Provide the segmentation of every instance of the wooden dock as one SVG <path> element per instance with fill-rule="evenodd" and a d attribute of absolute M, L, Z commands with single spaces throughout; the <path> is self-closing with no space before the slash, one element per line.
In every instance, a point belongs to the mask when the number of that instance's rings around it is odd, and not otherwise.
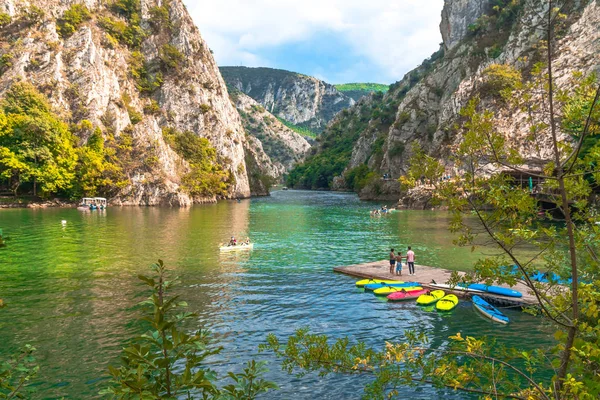
<path fill-rule="evenodd" d="M 449 270 L 421 265 L 415 265 L 415 275 L 412 276 L 408 275 L 408 266 L 404 265 L 402 276 L 393 275 L 389 273 L 389 260 L 372 262 L 345 266 L 334 267 L 333 271 L 359 278 L 384 279 L 394 279 L 419 282 L 423 287 L 427 288 L 436 289 L 428 285 L 434 281 L 437 283 L 446 283 L 450 278 L 453 271 Z M 490 303 L 500 307 L 534 307 L 539 304 L 535 296 L 530 291 L 528 287 L 522 282 L 518 282 L 517 285 L 511 288 L 522 293 L 524 297 L 518 298 L 485 293 L 477 293 L 444 289 L 447 292 L 451 292 L 462 298 L 470 298 L 473 294 L 477 294 Z M 498 285 L 505 287 L 510 288 L 506 285 Z"/>

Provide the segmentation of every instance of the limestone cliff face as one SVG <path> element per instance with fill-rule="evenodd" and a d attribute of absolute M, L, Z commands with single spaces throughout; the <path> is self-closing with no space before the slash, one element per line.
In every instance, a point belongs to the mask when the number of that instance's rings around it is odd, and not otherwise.
<path fill-rule="evenodd" d="M 450 50 L 456 45 L 467 35 L 469 26 L 490 9 L 491 0 L 445 0 L 442 12 L 442 19 L 440 25 L 440 29 L 444 45 L 446 50 Z"/>
<path fill-rule="evenodd" d="M 131 184 L 120 192 L 112 202 L 120 204 L 157 204 L 188 205 L 194 202 L 214 201 L 214 198 L 195 198 L 182 189 L 181 178 L 189 169 L 187 162 L 177 155 L 164 140 L 162 130 L 166 127 L 187 131 L 208 139 L 217 152 L 218 162 L 231 172 L 233 178 L 228 197 L 249 197 L 250 188 L 245 166 L 246 137 L 239 115 L 231 102 L 224 82 L 213 57 L 181 0 L 140 0 L 139 28 L 146 32 L 140 44 L 132 45 L 115 39 L 115 33 L 109 34 L 105 18 L 110 18 L 123 26 L 131 26 L 134 22 L 110 9 L 108 2 L 95 0 L 75 1 L 53 0 L 0 0 L 0 11 L 11 16 L 12 22 L 2 28 L 0 54 L 9 58 L 11 62 L 3 66 L 0 78 L 0 97 L 12 83 L 22 80 L 31 82 L 46 94 L 57 111 L 73 123 L 86 119 L 102 129 L 105 135 L 112 134 L 117 138 L 125 131 L 132 135 L 138 161 L 128 172 Z M 74 4 L 86 4 L 92 17 L 80 24 L 72 34 L 60 36 L 57 32 L 57 25 L 67 9 Z M 139 77 L 135 77 L 133 63 L 136 57 L 147 70 L 155 70 L 153 87 L 142 89 Z M 157 20 L 156 9 L 167 11 L 162 21 Z"/>
<path fill-rule="evenodd" d="M 311 146 L 305 138 L 284 125 L 254 100 L 240 91 L 231 95 L 240 114 L 248 137 L 248 143 L 254 145 L 249 147 L 261 148 L 265 155 L 257 155 L 261 161 L 258 164 L 260 173 L 278 181 L 295 165 L 303 160 Z"/>
<path fill-rule="evenodd" d="M 248 95 L 259 103 L 268 111 L 278 117 L 297 125 L 306 127 L 316 132 L 321 132 L 334 115 L 340 111 L 353 105 L 355 101 L 339 91 L 333 86 L 315 78 L 287 71 L 268 68 L 220 67 L 223 76 L 228 85 Z"/>
<path fill-rule="evenodd" d="M 527 75 L 533 62 L 539 60 L 543 29 L 535 29 L 545 11 L 545 2 L 530 0 L 513 3 L 514 7 L 504 18 L 482 17 L 487 11 L 487 2 L 476 0 L 446 0 L 442 17 L 441 29 L 444 40 L 442 49 L 391 87 L 385 96 L 361 102 L 346 112 L 348 120 L 337 131 L 349 131 L 359 118 L 362 110 L 371 115 L 355 141 L 346 171 L 364 164 L 379 174 L 388 173 L 395 179 L 406 172 L 411 155 L 412 144 L 417 141 L 428 153 L 444 162 L 449 172 L 454 170 L 450 161 L 452 150 L 461 140 L 461 135 L 454 126 L 458 120 L 459 112 L 478 91 L 485 79 L 483 71 L 492 64 L 507 64 Z M 600 68 L 600 4 L 596 1 L 570 2 L 566 26 L 555 46 L 554 69 L 556 82 L 559 87 L 566 85 L 574 71 L 591 72 Z M 509 142 L 523 151 L 528 166 L 537 166 L 550 156 L 550 143 L 533 143 L 525 139 L 530 133 L 525 114 L 503 115 L 497 103 L 482 97 L 482 106 L 497 112 L 495 127 L 504 134 Z M 362 191 L 365 198 L 376 198 L 380 182 L 373 182 Z M 343 174 L 333 181 L 333 188 L 345 188 Z M 480 27 L 478 33 L 466 29 L 472 24 Z M 327 142 L 329 129 L 325 131 L 322 142 Z M 391 108 L 395 109 L 391 117 L 384 110 Z M 543 100 L 534 97 L 533 102 Z"/>

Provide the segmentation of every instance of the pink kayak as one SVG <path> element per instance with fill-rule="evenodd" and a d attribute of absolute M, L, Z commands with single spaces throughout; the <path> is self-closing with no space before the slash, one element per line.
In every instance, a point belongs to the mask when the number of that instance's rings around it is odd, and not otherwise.
<path fill-rule="evenodd" d="M 429 291 L 428 290 L 423 289 L 419 290 L 405 291 L 403 290 L 392 293 L 386 297 L 390 301 L 401 301 L 415 299 L 419 297 L 420 295 L 425 294 Z"/>

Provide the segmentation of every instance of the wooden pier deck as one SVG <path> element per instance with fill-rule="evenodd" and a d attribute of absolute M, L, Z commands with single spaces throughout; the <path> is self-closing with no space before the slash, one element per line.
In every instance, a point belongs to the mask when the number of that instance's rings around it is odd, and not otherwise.
<path fill-rule="evenodd" d="M 450 278 L 452 271 L 440 268 L 431 267 L 422 265 L 415 265 L 415 275 L 412 276 L 408 275 L 408 268 L 404 265 L 402 276 L 393 275 L 389 273 L 389 260 L 344 266 L 333 267 L 333 271 L 359 278 L 386 279 L 394 279 L 419 282 L 423 287 L 432 288 L 429 284 L 434 280 L 437 283 L 446 283 Z M 462 298 L 469 298 L 474 294 L 478 294 L 487 301 L 495 305 L 502 307 L 534 307 L 539 304 L 535 296 L 531 294 L 529 289 L 523 282 L 519 282 L 511 288 L 522 293 L 524 297 L 518 298 L 510 297 L 486 293 L 475 293 L 456 290 L 443 289 L 447 292 L 451 292 Z M 509 288 L 505 285 L 498 285 Z"/>

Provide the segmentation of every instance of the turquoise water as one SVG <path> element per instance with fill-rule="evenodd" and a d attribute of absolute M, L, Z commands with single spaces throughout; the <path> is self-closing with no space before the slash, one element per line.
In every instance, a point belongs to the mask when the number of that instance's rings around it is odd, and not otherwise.
<path fill-rule="evenodd" d="M 278 382 L 282 389 L 263 396 L 270 399 L 321 399 L 360 398 L 365 378 L 339 376 L 295 378 L 280 371 L 280 363 L 269 354 L 256 351 L 270 332 L 283 339 L 304 325 L 333 338 L 346 336 L 380 347 L 387 340 L 401 340 L 406 329 L 424 329 L 430 336 L 434 347 L 444 346 L 449 335 L 494 335 L 505 343 L 530 348 L 552 342 L 547 330 L 538 319 L 516 311 L 506 311 L 512 323 L 504 327 L 480 317 L 468 302 L 462 302 L 450 316 L 420 310 L 412 303 L 389 303 L 354 288 L 354 278 L 331 272 L 334 266 L 384 259 L 390 247 L 414 247 L 420 264 L 461 269 L 469 268 L 480 254 L 454 246 L 447 230 L 448 215 L 444 212 L 403 211 L 381 218 L 370 218 L 368 210 L 376 205 L 359 201 L 355 195 L 323 192 L 278 191 L 270 197 L 182 209 L 160 208 L 111 208 L 105 212 L 84 212 L 73 209 L 0 210 L 0 228 L 13 239 L 0 252 L 0 296 L 8 306 L 0 311 L 1 357 L 27 342 L 37 347 L 41 369 L 34 398 L 93 398 L 105 383 L 107 364 L 118 362 L 119 351 L 129 338 L 140 332 L 135 306 L 143 289 L 135 275 L 148 272 L 148 266 L 161 257 L 182 279 L 180 294 L 199 315 L 197 325 L 211 328 L 225 350 L 210 363 L 218 371 L 238 370 L 244 361 L 253 358 L 270 362 L 268 378 Z M 249 235 L 256 244 L 253 252 L 219 254 L 218 245 L 232 234 L 242 237 Z M 416 398 L 465 398 L 463 394 L 440 392 L 426 387 L 403 389 L 402 394 Z"/>

